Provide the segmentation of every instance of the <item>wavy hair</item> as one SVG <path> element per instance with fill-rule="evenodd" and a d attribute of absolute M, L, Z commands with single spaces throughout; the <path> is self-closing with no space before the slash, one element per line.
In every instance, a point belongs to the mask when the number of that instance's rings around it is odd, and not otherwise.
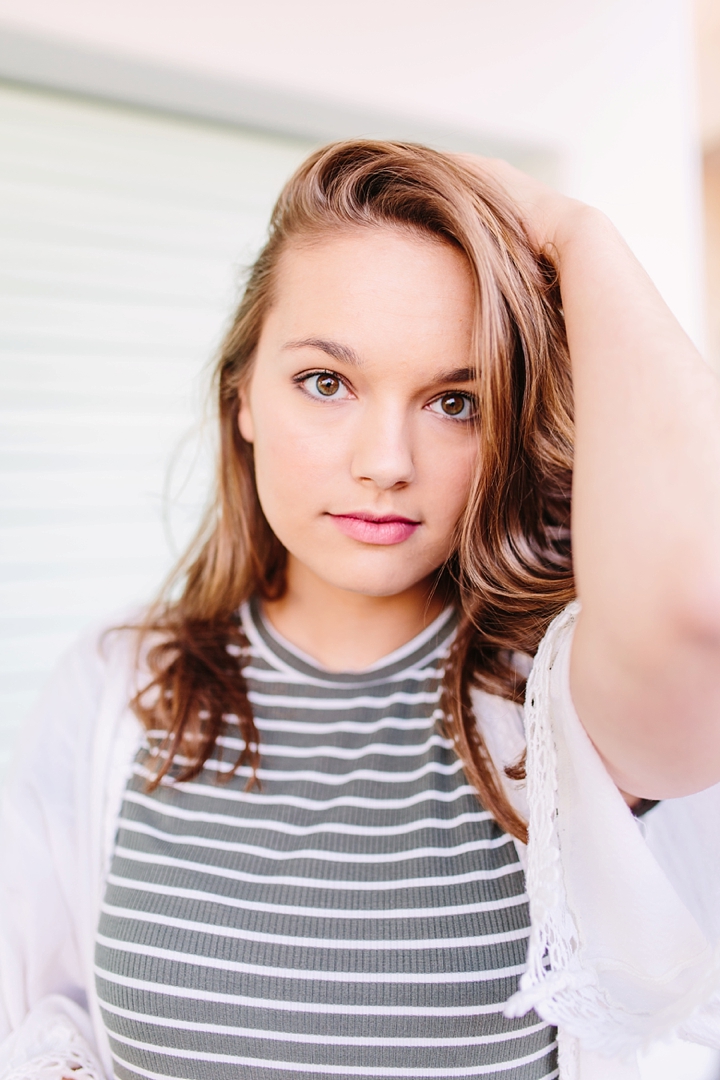
<path fill-rule="evenodd" d="M 465 255 L 474 283 L 475 309 L 473 349 L 482 419 L 477 426 L 479 462 L 467 506 L 457 526 L 455 548 L 442 572 L 460 613 L 459 627 L 443 677 L 444 724 L 484 807 L 513 835 L 526 840 L 526 825 L 509 803 L 471 710 L 473 686 L 521 703 L 525 686 L 517 654 L 533 655 L 551 619 L 575 596 L 569 530 L 573 447 L 572 389 L 568 351 L 557 277 L 550 261 L 533 250 L 517 212 L 506 195 L 462 158 L 415 145 L 363 140 L 332 144 L 312 154 L 285 185 L 272 215 L 268 239 L 250 273 L 242 299 L 220 353 L 214 377 L 220 436 L 214 497 L 197 535 L 140 627 L 151 681 L 131 703 L 145 727 L 166 733 L 152 785 L 160 783 L 178 754 L 187 762 L 176 775 L 183 780 L 197 775 L 212 752 L 226 716 L 237 717 L 244 747 L 233 766 L 250 766 L 252 780 L 259 762 L 259 741 L 238 656 L 247 645 L 237 616 L 240 604 L 254 595 L 269 599 L 283 595 L 287 555 L 262 513 L 254 478 L 253 448 L 238 432 L 239 392 L 249 380 L 264 318 L 274 299 L 279 259 L 286 247 L 352 228 L 401 227 L 452 245 Z M 522 776 L 520 762 L 509 775 Z"/>

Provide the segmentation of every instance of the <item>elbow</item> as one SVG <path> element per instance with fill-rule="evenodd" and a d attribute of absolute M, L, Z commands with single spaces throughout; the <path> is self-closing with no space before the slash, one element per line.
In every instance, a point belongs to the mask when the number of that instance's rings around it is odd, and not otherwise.
<path fill-rule="evenodd" d="M 674 605 L 673 620 L 676 636 L 686 646 L 694 649 L 710 658 L 714 656 L 720 661 L 720 566 L 715 573 L 695 575 L 691 586 L 681 598 L 676 598 Z"/>
<path fill-rule="evenodd" d="M 649 692 L 660 715 L 664 711 L 656 695 L 673 705 L 673 710 L 688 717 L 695 714 L 701 727 L 712 718 L 714 728 L 720 715 L 720 577 L 696 574 L 689 589 L 686 584 L 654 609 L 650 604 L 642 619 L 642 629 L 625 655 L 626 660 L 635 659 L 635 674 L 646 688 L 654 687 L 654 692 Z"/>

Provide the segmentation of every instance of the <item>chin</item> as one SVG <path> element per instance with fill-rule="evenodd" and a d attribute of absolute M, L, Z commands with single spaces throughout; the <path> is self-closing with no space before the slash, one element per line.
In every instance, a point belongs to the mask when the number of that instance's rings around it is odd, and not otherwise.
<path fill-rule="evenodd" d="M 374 572 L 368 572 L 366 567 L 345 573 L 327 574 L 327 568 L 323 567 L 318 576 L 336 588 L 365 596 L 378 598 L 396 596 L 413 588 L 428 578 L 435 571 L 435 567 L 424 568 L 415 574 L 408 574 L 405 567 L 405 573 L 399 573 L 397 568 L 384 569 L 379 572 L 377 566 Z"/>

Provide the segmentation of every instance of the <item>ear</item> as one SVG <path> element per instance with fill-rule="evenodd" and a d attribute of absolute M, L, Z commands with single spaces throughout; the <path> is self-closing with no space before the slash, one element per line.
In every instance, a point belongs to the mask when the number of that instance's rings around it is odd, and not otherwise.
<path fill-rule="evenodd" d="M 241 435 L 248 443 L 253 443 L 255 435 L 251 411 L 248 398 L 247 387 L 238 391 L 239 400 L 238 423 L 238 427 Z"/>

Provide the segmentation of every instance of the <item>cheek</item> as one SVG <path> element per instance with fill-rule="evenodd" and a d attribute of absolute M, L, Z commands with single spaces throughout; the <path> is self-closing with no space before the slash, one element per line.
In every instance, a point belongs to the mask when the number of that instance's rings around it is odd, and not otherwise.
<path fill-rule="evenodd" d="M 474 439 L 463 438 L 456 441 L 451 439 L 443 446 L 435 446 L 433 453 L 428 452 L 423 463 L 424 486 L 432 503 L 435 518 L 439 526 L 446 529 L 453 528 L 467 505 L 477 465 L 477 445 Z"/>
<path fill-rule="evenodd" d="M 292 417 L 273 417 L 271 422 L 266 423 L 256 417 L 254 449 L 256 478 L 260 502 L 271 526 L 285 543 L 287 539 L 279 534 L 284 531 L 283 523 L 300 519 L 321 509 L 320 503 L 330 488 L 333 475 L 337 468 L 335 456 L 329 452 L 326 440 L 308 433 L 292 423 Z"/>

